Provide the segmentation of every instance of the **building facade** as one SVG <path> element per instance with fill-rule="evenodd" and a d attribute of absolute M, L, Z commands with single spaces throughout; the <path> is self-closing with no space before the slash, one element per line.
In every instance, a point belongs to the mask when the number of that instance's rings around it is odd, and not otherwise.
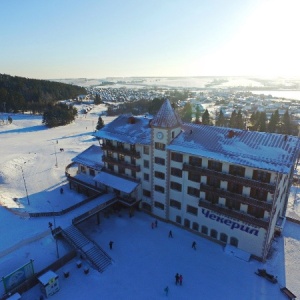
<path fill-rule="evenodd" d="M 115 193 L 121 198 L 139 207 L 157 217 L 181 226 L 209 239 L 225 245 L 230 245 L 260 260 L 266 260 L 275 233 L 280 232 L 283 225 L 295 164 L 298 158 L 299 146 L 298 137 L 186 123 L 181 121 L 167 99 L 163 104 L 156 116 L 135 117 L 123 114 L 94 134 L 102 141 L 104 169 L 94 178 L 97 187 Z"/>

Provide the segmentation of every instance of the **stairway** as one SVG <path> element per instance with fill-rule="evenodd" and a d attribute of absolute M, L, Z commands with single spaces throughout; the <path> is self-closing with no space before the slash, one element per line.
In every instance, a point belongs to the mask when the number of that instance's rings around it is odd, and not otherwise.
<path fill-rule="evenodd" d="M 82 256 L 88 260 L 91 264 L 96 269 L 100 272 L 103 272 L 106 268 L 106 267 L 112 263 L 111 257 L 99 246 L 93 241 L 89 239 L 77 228 L 73 224 L 65 229 L 62 229 L 62 234 L 65 239 L 74 247 L 80 252 Z"/>

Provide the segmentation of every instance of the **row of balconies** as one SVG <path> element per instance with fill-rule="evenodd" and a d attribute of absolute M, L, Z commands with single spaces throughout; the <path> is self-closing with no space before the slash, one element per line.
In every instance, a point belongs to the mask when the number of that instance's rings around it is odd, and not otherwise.
<path fill-rule="evenodd" d="M 270 211 L 271 211 L 272 207 L 272 203 L 258 200 L 249 196 L 245 196 L 241 194 L 237 194 L 223 189 L 210 186 L 203 183 L 201 183 L 200 186 L 200 190 L 205 192 L 208 191 L 213 193 L 220 197 L 229 199 L 237 201 L 243 204 L 252 205 L 265 210 Z"/>
<path fill-rule="evenodd" d="M 191 164 L 184 163 L 183 166 L 183 171 L 189 171 L 198 172 L 202 174 L 200 175 L 207 176 L 212 176 L 219 179 L 223 181 L 226 181 L 237 182 L 244 186 L 246 186 L 263 189 L 267 191 L 267 192 L 274 193 L 276 188 L 275 184 L 267 183 L 262 182 L 247 178 L 216 171 L 210 169 L 189 165 Z"/>
<path fill-rule="evenodd" d="M 269 220 L 255 218 L 255 217 L 245 213 L 241 211 L 238 211 L 230 209 L 225 206 L 218 204 L 213 204 L 207 200 L 201 199 L 199 201 L 199 207 L 203 207 L 211 210 L 216 212 L 245 222 L 253 225 L 267 229 L 269 225 Z"/>
<path fill-rule="evenodd" d="M 129 163 L 124 160 L 120 160 L 110 157 L 108 157 L 104 155 L 102 157 L 102 161 L 108 163 L 113 164 L 127 168 L 136 172 L 140 172 L 141 170 L 141 169 L 140 165 L 137 165 Z"/>
<path fill-rule="evenodd" d="M 103 144 L 102 147 L 103 150 L 111 151 L 125 155 L 130 156 L 132 156 L 138 159 L 138 158 L 142 157 L 140 155 L 140 152 L 137 151 L 132 149 L 127 149 L 122 146 L 115 146 L 108 144 Z"/>

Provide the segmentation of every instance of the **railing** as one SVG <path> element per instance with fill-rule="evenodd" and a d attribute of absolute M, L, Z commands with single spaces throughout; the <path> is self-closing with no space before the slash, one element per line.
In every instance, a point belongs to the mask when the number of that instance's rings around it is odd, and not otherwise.
<path fill-rule="evenodd" d="M 70 181 L 78 183 L 82 186 L 86 187 L 97 192 L 102 193 L 103 191 L 103 190 L 94 185 L 91 184 L 77 178 L 73 177 L 70 174 L 66 173 L 68 181 Z"/>
<path fill-rule="evenodd" d="M 233 193 L 219 188 L 214 187 L 201 183 L 200 188 L 201 191 L 208 191 L 213 193 L 223 198 L 226 198 L 238 201 L 239 202 L 244 204 L 251 205 L 267 210 L 267 211 L 271 211 L 272 207 L 272 203 L 271 203 L 260 201 L 254 198 L 240 194 Z"/>
<path fill-rule="evenodd" d="M 102 147 L 103 150 L 106 150 L 115 152 L 129 156 L 132 156 L 136 158 L 140 158 L 140 152 L 136 151 L 137 150 L 126 149 L 122 147 L 109 145 L 107 144 L 103 144 Z"/>
<path fill-rule="evenodd" d="M 192 171 L 201 173 L 201 175 L 208 176 L 213 176 L 223 181 L 239 182 L 242 185 L 256 188 L 263 189 L 271 193 L 274 193 L 276 188 L 275 184 L 267 183 L 262 182 L 243 177 L 233 175 L 221 172 L 219 172 L 209 169 L 190 165 L 184 162 L 183 167 L 183 171 Z"/>
<path fill-rule="evenodd" d="M 236 211 L 229 209 L 226 207 L 222 206 L 219 204 L 213 204 L 205 200 L 201 199 L 199 201 L 199 207 L 203 207 L 209 209 L 218 213 L 232 217 L 238 220 L 246 222 L 253 225 L 267 229 L 269 225 L 269 221 L 268 220 L 258 219 L 249 215 L 246 214 L 240 211 Z"/>
<path fill-rule="evenodd" d="M 103 156 L 102 159 L 103 162 L 106 162 L 111 164 L 115 164 L 121 166 L 125 168 L 130 169 L 136 172 L 140 172 L 141 170 L 140 166 L 138 165 L 131 164 L 125 161 L 123 161 L 112 158 L 105 156 Z"/>

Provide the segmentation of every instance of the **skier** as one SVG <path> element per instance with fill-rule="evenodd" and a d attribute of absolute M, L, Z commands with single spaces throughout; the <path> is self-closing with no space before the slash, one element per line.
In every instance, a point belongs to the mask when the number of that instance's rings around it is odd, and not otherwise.
<path fill-rule="evenodd" d="M 183 276 L 180 274 L 179 277 L 179 282 L 181 286 L 182 284 Z"/>
<path fill-rule="evenodd" d="M 179 275 L 180 274 L 176 273 L 175 278 L 175 284 L 177 285 L 179 282 Z"/>
<path fill-rule="evenodd" d="M 170 230 L 169 232 L 169 236 L 167 237 L 171 238 L 169 237 L 173 238 L 172 231 Z"/>
<path fill-rule="evenodd" d="M 60 188 L 60 194 L 63 194 L 63 188 Z"/>
<path fill-rule="evenodd" d="M 196 242 L 194 241 L 193 240 L 192 247 L 195 251 L 196 249 Z"/>
<path fill-rule="evenodd" d="M 166 294 L 167 297 L 168 295 L 169 289 L 167 285 L 164 290 Z"/>
<path fill-rule="evenodd" d="M 157 228 L 158 223 L 156 219 L 155 222 L 155 227 Z"/>
<path fill-rule="evenodd" d="M 110 249 L 112 250 L 113 242 L 114 241 L 110 241 L 109 244 Z"/>

